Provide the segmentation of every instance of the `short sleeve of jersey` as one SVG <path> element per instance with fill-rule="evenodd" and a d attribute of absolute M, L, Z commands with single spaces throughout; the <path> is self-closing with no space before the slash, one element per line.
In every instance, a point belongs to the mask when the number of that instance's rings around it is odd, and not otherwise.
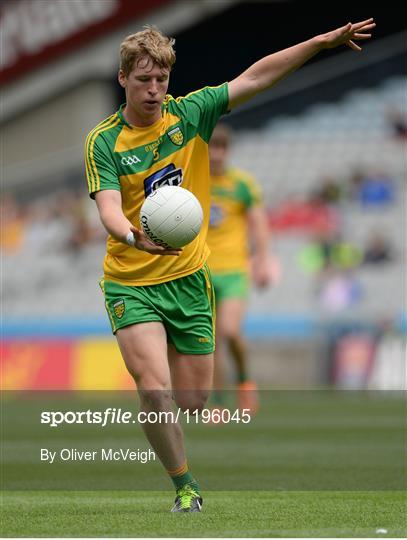
<path fill-rule="evenodd" d="M 238 188 L 239 198 L 244 204 L 248 208 L 258 205 L 262 203 L 262 192 L 260 187 L 253 177 L 247 175 L 243 178 L 239 179 Z"/>
<path fill-rule="evenodd" d="M 91 198 L 94 198 L 96 192 L 109 189 L 120 190 L 120 182 L 118 176 L 116 167 L 112 157 L 110 149 L 103 136 L 99 135 L 95 137 L 89 136 L 86 142 L 85 149 L 86 177 L 87 175 L 88 188 Z"/>
<path fill-rule="evenodd" d="M 184 97 L 179 98 L 175 100 L 179 111 L 184 116 L 193 124 L 198 128 L 198 131 L 203 140 L 208 143 L 214 128 L 218 121 L 219 117 L 227 112 L 229 99 L 228 92 L 228 82 L 215 87 L 206 87 L 191 93 Z"/>

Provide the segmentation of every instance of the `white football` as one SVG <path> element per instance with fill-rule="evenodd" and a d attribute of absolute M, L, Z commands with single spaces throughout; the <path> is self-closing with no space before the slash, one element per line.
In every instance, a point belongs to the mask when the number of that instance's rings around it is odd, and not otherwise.
<path fill-rule="evenodd" d="M 190 243 L 198 234 L 201 228 L 203 219 L 203 213 L 202 208 L 197 198 L 189 190 L 176 186 L 163 186 L 152 192 L 145 200 L 140 211 L 140 221 L 142 229 L 151 241 L 158 245 L 176 248 L 182 247 Z"/>

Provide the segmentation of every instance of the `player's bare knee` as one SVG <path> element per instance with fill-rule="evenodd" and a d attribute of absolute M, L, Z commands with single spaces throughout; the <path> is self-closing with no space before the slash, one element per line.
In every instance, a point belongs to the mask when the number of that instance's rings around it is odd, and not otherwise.
<path fill-rule="evenodd" d="M 136 385 L 136 387 L 139 387 L 141 378 L 139 374 L 131 371 L 131 370 L 128 369 L 128 371 L 133 379 Z"/>
<path fill-rule="evenodd" d="M 161 390 L 139 390 L 140 400 L 141 404 L 143 408 L 153 411 L 165 411 L 170 409 L 172 404 L 172 394 L 170 390 L 159 389 Z"/>
<path fill-rule="evenodd" d="M 240 331 L 240 329 L 239 328 L 229 324 L 230 325 L 226 324 L 222 326 L 219 333 L 221 338 L 225 339 L 226 340 L 234 340 L 238 339 Z"/>
<path fill-rule="evenodd" d="M 240 333 L 241 332 L 237 332 L 237 333 L 232 335 L 227 339 L 229 347 L 233 348 L 238 347 L 240 348 L 244 346 L 245 344 L 245 342 Z"/>
<path fill-rule="evenodd" d="M 209 396 L 209 391 L 205 390 L 201 390 L 197 391 L 187 391 L 179 392 L 175 394 L 175 401 L 177 406 L 184 412 L 188 411 L 191 414 L 200 414 L 204 408 L 206 403 Z"/>

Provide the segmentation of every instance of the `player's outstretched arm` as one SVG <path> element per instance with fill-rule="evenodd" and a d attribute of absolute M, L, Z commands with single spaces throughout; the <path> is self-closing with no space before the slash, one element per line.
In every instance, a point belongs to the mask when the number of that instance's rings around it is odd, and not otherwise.
<path fill-rule="evenodd" d="M 95 198 L 102 223 L 109 234 L 121 242 L 129 245 L 128 237 L 130 233 L 130 241 L 135 248 L 156 255 L 179 255 L 183 250 L 174 248 L 168 249 L 153 243 L 145 236 L 144 232 L 137 229 L 124 215 L 122 209 L 122 200 L 120 191 L 114 190 L 104 190 L 96 193 Z"/>
<path fill-rule="evenodd" d="M 342 27 L 327 33 L 316 36 L 306 41 L 263 58 L 251 66 L 228 85 L 229 93 L 229 110 L 245 102 L 260 92 L 272 86 L 297 69 L 322 50 L 345 45 L 356 51 L 360 51 L 361 47 L 355 41 L 370 39 L 372 29 L 376 26 L 372 17 L 371 18 L 354 24 L 350 23 Z"/>

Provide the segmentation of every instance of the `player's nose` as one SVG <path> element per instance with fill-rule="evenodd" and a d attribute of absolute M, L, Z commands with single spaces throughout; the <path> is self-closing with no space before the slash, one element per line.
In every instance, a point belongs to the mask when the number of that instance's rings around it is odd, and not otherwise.
<path fill-rule="evenodd" d="M 158 85 L 157 81 L 153 79 L 150 84 L 148 89 L 150 94 L 153 95 L 157 94 L 158 90 Z"/>

